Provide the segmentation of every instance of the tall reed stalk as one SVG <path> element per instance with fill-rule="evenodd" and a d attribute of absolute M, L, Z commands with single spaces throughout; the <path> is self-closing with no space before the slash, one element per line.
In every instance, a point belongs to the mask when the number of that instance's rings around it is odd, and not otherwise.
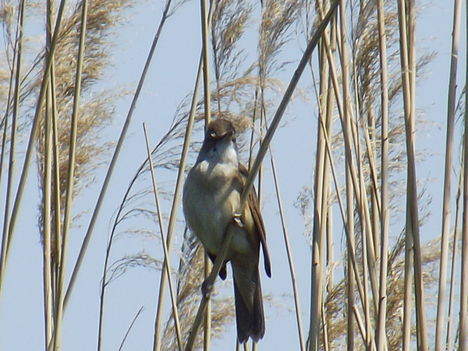
<path fill-rule="evenodd" d="M 461 8 L 461 1 L 456 0 L 454 3 L 454 8 L 452 38 L 452 50 L 450 65 L 447 112 L 446 149 L 445 153 L 443 206 L 442 211 L 441 257 L 440 258 L 439 279 L 435 342 L 435 351 L 442 351 L 443 347 L 443 334 L 446 317 L 445 316 L 446 300 L 447 271 L 450 236 L 450 224 L 451 212 L 450 205 L 452 172 L 453 162 L 453 147 L 456 101 L 456 85 L 458 60 Z"/>
<path fill-rule="evenodd" d="M 468 346 L 468 146 L 468 109 L 465 107 L 468 106 L 468 89 L 465 88 L 465 103 L 464 126 L 463 151 L 463 206 L 462 229 L 461 240 L 462 238 L 461 255 L 461 271 L 460 294 L 459 332 L 458 338 L 459 342 L 458 351 L 467 350 Z M 465 85 L 468 84 L 468 71 L 467 69 L 465 80 Z M 468 53 L 466 56 L 466 65 L 468 68 Z M 468 16 L 467 18 L 467 32 L 468 30 Z"/>

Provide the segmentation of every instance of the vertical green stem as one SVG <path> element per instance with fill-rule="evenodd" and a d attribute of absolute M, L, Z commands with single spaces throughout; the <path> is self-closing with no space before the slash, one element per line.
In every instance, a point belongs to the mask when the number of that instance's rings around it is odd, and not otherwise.
<path fill-rule="evenodd" d="M 468 350 L 468 109 L 465 107 L 464 124 L 464 147 L 463 158 L 464 162 L 463 175 L 464 180 L 463 185 L 463 211 L 462 234 L 461 263 L 460 303 L 459 330 L 459 340 L 458 351 L 464 351 Z M 465 89 L 465 106 L 468 106 L 468 89 Z M 465 84 L 468 84 L 468 70 L 466 70 Z M 468 66 L 468 56 L 467 54 L 466 63 L 466 69 Z M 466 28 L 468 29 L 468 18 L 467 16 Z M 468 16 L 468 6 L 467 8 L 467 14 Z"/>
<path fill-rule="evenodd" d="M 381 195 L 381 211 L 380 215 L 381 231 L 380 271 L 378 320 L 376 329 L 377 345 L 377 351 L 384 351 L 386 346 L 386 321 L 387 299 L 387 276 L 389 219 L 388 208 L 388 152 L 389 148 L 388 131 L 388 83 L 387 50 L 385 26 L 385 21 L 384 0 L 378 0 L 377 10 L 378 14 L 379 43 L 380 75 L 381 105 L 381 181 L 380 185 Z"/>
<path fill-rule="evenodd" d="M 19 9 L 19 19 L 17 41 L 15 77 L 14 98 L 13 115 L 11 125 L 10 139 L 9 162 L 7 180 L 7 184 L 4 216 L 2 236 L 2 242 L 0 256 L 0 263 L 2 267 L 0 274 L 0 294 L 2 283 L 4 270 L 3 269 L 4 259 L 6 256 L 7 244 L 9 240 L 10 224 L 10 212 L 12 188 L 15 164 L 15 150 L 16 142 L 17 122 L 19 114 L 19 105 L 21 86 L 21 76 L 22 72 L 21 67 L 23 51 L 23 36 L 24 16 L 25 0 L 22 0 Z M 5 128 L 7 124 L 7 118 L 5 118 Z"/>
<path fill-rule="evenodd" d="M 435 351 L 441 351 L 445 349 L 443 345 L 443 334 L 446 323 L 446 317 L 445 313 L 446 303 L 446 292 L 447 274 L 450 234 L 450 217 L 451 211 L 450 206 L 453 150 L 453 141 L 455 118 L 456 102 L 457 74 L 458 54 L 460 27 L 462 1 L 455 0 L 454 5 L 451 58 L 450 62 L 449 87 L 447 107 L 446 149 L 445 156 L 444 179 L 443 207 L 442 212 L 442 232 L 440 261 L 437 311 L 435 341 Z"/>
<path fill-rule="evenodd" d="M 170 255 L 166 242 L 164 238 L 164 228 L 162 215 L 162 211 L 159 199 L 158 190 L 152 157 L 149 144 L 147 133 L 145 124 L 143 126 L 144 130 L 146 147 L 152 181 L 153 188 L 153 192 L 156 208 L 163 249 L 166 274 L 167 274 L 169 285 L 171 299 L 173 316 L 176 333 L 177 342 L 179 351 L 183 350 L 182 338 L 177 307 L 177 299 L 171 274 L 171 270 Z"/>

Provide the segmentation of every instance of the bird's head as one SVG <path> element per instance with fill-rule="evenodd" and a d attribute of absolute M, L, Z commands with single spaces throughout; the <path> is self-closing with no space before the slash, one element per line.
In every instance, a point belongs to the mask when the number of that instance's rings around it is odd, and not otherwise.
<path fill-rule="evenodd" d="M 219 161 L 229 161 L 237 164 L 237 156 L 236 133 L 234 126 L 229 120 L 222 118 L 218 118 L 218 119 L 211 121 L 208 125 L 205 132 L 205 137 L 202 148 L 200 152 L 200 156 L 202 159 L 213 158 Z"/>

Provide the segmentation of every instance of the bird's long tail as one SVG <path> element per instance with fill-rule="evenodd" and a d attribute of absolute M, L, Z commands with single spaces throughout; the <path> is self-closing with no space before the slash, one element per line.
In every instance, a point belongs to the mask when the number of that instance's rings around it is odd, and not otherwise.
<path fill-rule="evenodd" d="M 265 323 L 261 287 L 258 268 L 257 264 L 252 272 L 247 274 L 246 269 L 240 269 L 233 264 L 234 286 L 235 296 L 236 316 L 238 339 L 240 343 L 245 343 L 250 336 L 256 342 L 264 336 L 265 330 Z"/>

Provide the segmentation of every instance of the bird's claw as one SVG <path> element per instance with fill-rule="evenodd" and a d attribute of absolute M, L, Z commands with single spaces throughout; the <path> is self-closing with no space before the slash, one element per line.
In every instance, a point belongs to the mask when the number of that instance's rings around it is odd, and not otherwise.
<path fill-rule="evenodd" d="M 241 214 L 235 213 L 233 216 L 233 220 L 234 222 L 238 227 L 243 228 L 244 226 L 244 224 L 242 220 L 242 216 Z"/>
<path fill-rule="evenodd" d="M 208 297 L 210 296 L 213 289 L 213 285 L 208 282 L 208 280 L 205 280 L 202 284 L 201 288 L 202 294 L 204 297 Z"/>

